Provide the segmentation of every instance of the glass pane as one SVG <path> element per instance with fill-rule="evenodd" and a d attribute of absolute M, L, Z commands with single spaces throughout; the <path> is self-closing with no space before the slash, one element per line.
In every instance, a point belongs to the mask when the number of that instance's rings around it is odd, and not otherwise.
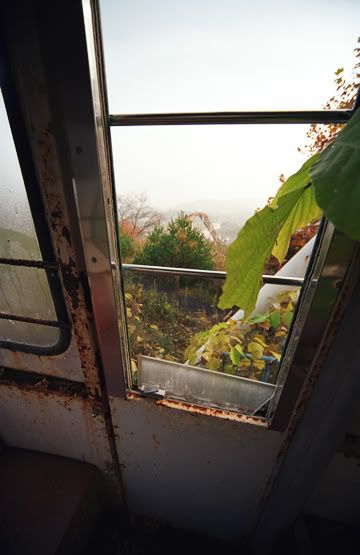
<path fill-rule="evenodd" d="M 221 239 L 229 243 L 234 240 L 240 228 L 256 209 L 264 207 L 269 197 L 275 194 L 280 184 L 279 177 L 282 173 L 287 177 L 299 169 L 309 156 L 297 150 L 305 144 L 308 125 L 270 125 L 236 126 L 230 125 L 212 126 L 206 126 L 119 128 L 112 128 L 112 139 L 116 186 L 118 194 L 122 199 L 121 209 L 126 201 L 144 195 L 150 208 L 159 215 L 162 222 L 167 222 L 182 211 L 189 214 L 198 212 L 207 214 Z M 125 212 L 130 213 L 130 208 L 125 206 Z M 197 217 L 197 226 L 202 223 Z M 139 228 L 142 222 L 137 222 Z"/>
<path fill-rule="evenodd" d="M 0 95 L 0 121 L 2 152 L 2 159 L 0 171 L 0 257 L 5 258 L 32 260 L 42 260 L 25 187 L 2 95 Z M 0 311 L 18 316 L 22 316 L 52 320 L 56 320 L 55 310 L 45 271 L 40 269 L 0 264 Z M 0 336 L 1 340 L 46 347 L 56 344 L 59 339 L 59 329 L 36 324 L 0 319 Z"/>
<path fill-rule="evenodd" d="M 225 261 L 228 248 L 248 218 L 274 196 L 281 183 L 278 176 L 295 173 L 309 156 L 304 149 L 308 126 L 290 125 L 258 126 L 112 128 L 113 153 L 120 217 L 120 241 L 124 263 L 225 271 Z M 223 406 L 231 406 L 240 381 L 247 379 L 274 385 L 278 374 L 280 358 L 284 348 L 299 294 L 299 288 L 267 284 L 261 289 L 252 320 L 243 321 L 243 313 L 235 307 L 225 311 L 217 307 L 223 280 L 143 274 L 130 268 L 125 269 L 125 285 L 128 323 L 132 352 L 134 379 L 138 384 L 156 368 L 143 356 L 219 372 L 240 380 L 225 380 L 227 400 Z M 272 257 L 263 271 L 273 275 L 279 271 L 284 275 L 303 278 L 319 223 L 310 222 L 308 226 L 294 233 L 283 267 Z M 179 398 L 190 401 L 195 390 L 186 381 L 178 366 L 161 364 L 154 380 Z M 248 408 L 269 392 L 267 387 L 254 388 Z M 207 390 L 205 398 L 216 404 L 219 390 Z M 204 374 L 192 372 L 200 389 Z"/>
<path fill-rule="evenodd" d="M 41 256 L 38 244 L 25 188 L 14 143 L 12 136 L 2 95 L 0 95 L 0 120 L 2 156 L 0 170 L 0 257 L 30 259 L 41 259 Z"/>
<path fill-rule="evenodd" d="M 6 341 L 17 342 L 26 345 L 33 345 L 41 347 L 50 347 L 56 344 L 59 340 L 60 336 L 60 332 L 58 328 L 35 324 L 31 324 L 17 321 L 7 320 L 0 319 L 0 339 Z"/>
<path fill-rule="evenodd" d="M 43 319 L 48 320 L 55 320 L 56 316 L 52 298 L 49 288 L 45 271 L 40 269 L 13 266 L 0 264 L 0 311 L 17 315 Z"/>
<path fill-rule="evenodd" d="M 227 0 L 215 2 L 184 0 L 180 2 L 135 0 L 124 0 L 120 2 L 100 0 L 110 113 L 121 113 L 245 110 L 319 109 L 335 93 L 334 72 L 343 66 L 348 76 L 355 63 L 353 51 L 356 46 L 359 33 L 360 3 L 340 0 L 306 0 L 302 2 Z"/>

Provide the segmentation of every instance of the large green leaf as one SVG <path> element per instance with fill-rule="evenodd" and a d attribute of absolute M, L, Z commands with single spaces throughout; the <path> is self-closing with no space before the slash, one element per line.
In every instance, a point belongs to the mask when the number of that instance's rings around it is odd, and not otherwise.
<path fill-rule="evenodd" d="M 280 197 L 293 191 L 302 189 L 303 191 L 288 216 L 282 227 L 271 254 L 276 257 L 280 263 L 283 261 L 288 250 L 291 237 L 294 232 L 301 227 L 321 217 L 321 210 L 316 202 L 313 188 L 310 184 L 310 169 L 319 158 L 319 154 L 315 154 L 303 165 L 299 171 L 291 176 L 279 189 L 276 196 L 270 206 L 276 206 Z"/>
<path fill-rule="evenodd" d="M 360 113 L 359 109 L 354 115 L 334 141 L 321 155 L 318 161 L 311 170 L 311 177 L 315 190 L 315 196 L 319 205 L 324 211 L 329 220 L 333 222 L 336 227 L 355 240 L 360 240 Z"/>
<path fill-rule="evenodd" d="M 243 308 L 246 317 L 254 308 L 262 281 L 261 277 L 265 263 L 272 254 L 282 261 L 287 251 L 291 235 L 297 228 L 318 217 L 321 213 L 315 202 L 312 188 L 309 182 L 310 177 L 309 172 L 311 166 L 318 160 L 318 155 L 314 155 L 303 165 L 299 171 L 288 179 L 280 188 L 272 202 L 249 219 L 239 233 L 237 238 L 229 247 L 226 264 L 227 276 L 219 303 L 220 308 L 229 308 L 236 306 Z"/>
<path fill-rule="evenodd" d="M 250 218 L 239 233 L 237 238 L 229 247 L 226 264 L 227 276 L 219 303 L 220 308 L 229 308 L 235 306 L 242 308 L 247 316 L 254 308 L 262 280 L 262 274 L 264 266 L 271 253 L 276 240 L 289 215 L 303 193 L 303 189 L 299 188 L 283 195 L 278 198 L 276 207 L 267 206 Z"/>

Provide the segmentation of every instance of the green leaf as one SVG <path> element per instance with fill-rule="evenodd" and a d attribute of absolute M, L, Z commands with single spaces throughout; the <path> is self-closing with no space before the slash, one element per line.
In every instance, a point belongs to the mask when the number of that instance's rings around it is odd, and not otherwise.
<path fill-rule="evenodd" d="M 288 327 L 290 326 L 293 316 L 293 311 L 289 311 L 291 310 L 284 312 L 282 316 L 283 323 Z"/>
<path fill-rule="evenodd" d="M 357 110 L 345 127 L 339 134 L 335 140 L 321 155 L 318 161 L 311 170 L 311 178 L 314 185 L 316 200 L 325 213 L 329 220 L 333 222 L 336 227 L 353 239 L 360 240 L 360 222 L 359 218 L 360 196 L 360 110 Z"/>
<path fill-rule="evenodd" d="M 234 366 L 239 366 L 241 359 L 242 358 L 240 352 L 236 349 L 232 347 L 230 351 L 230 357 L 231 361 Z"/>
<path fill-rule="evenodd" d="M 315 201 L 314 193 L 310 181 L 310 169 L 318 160 L 320 155 L 317 153 L 305 162 L 303 166 L 282 185 L 272 202 L 249 219 L 239 233 L 237 238 L 229 247 L 226 264 L 227 276 L 219 303 L 219 307 L 223 309 L 236 306 L 244 310 L 246 318 L 254 309 L 261 283 L 261 277 L 264 265 L 272 253 L 281 262 L 286 254 L 291 236 L 296 229 L 313 220 L 320 217 L 321 212 Z"/>
<path fill-rule="evenodd" d="M 276 243 L 272 251 L 272 255 L 276 257 L 282 263 L 287 253 L 291 236 L 295 230 L 321 217 L 321 210 L 316 202 L 313 188 L 310 184 L 310 171 L 312 166 L 318 161 L 320 155 L 318 152 L 305 162 L 299 171 L 289 177 L 285 183 L 281 186 L 271 204 L 272 207 L 277 206 L 280 197 L 293 191 L 299 190 L 303 191 L 296 202 L 283 225 L 281 230 L 276 240 Z"/>
<path fill-rule="evenodd" d="M 269 317 L 269 316 L 268 312 L 267 314 L 256 314 L 250 318 L 249 318 L 248 322 L 251 324 L 262 323 L 266 321 Z"/>
<path fill-rule="evenodd" d="M 279 326 L 280 322 L 280 313 L 279 311 L 275 311 L 271 313 L 269 320 L 270 320 L 270 324 L 273 328 L 277 328 Z"/>
<path fill-rule="evenodd" d="M 254 308 L 261 284 L 263 268 L 273 249 L 276 240 L 289 215 L 303 193 L 303 188 L 299 187 L 278 197 L 276 206 L 266 206 L 249 219 L 239 233 L 237 238 L 229 247 L 226 264 L 227 276 L 219 303 L 219 307 L 223 309 L 236 306 L 244 310 L 246 318 Z"/>

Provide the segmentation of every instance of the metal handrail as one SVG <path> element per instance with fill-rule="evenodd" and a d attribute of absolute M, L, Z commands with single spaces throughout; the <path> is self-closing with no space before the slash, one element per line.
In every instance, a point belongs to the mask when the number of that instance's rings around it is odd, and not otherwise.
<path fill-rule="evenodd" d="M 122 264 L 122 268 L 127 271 L 131 271 L 140 273 L 155 274 L 161 274 L 177 276 L 185 276 L 212 279 L 218 279 L 225 280 L 227 273 L 224 271 L 219 271 L 185 268 L 156 266 L 150 265 L 128 264 Z M 271 275 L 263 274 L 262 279 L 264 284 L 286 285 L 291 286 L 300 286 L 304 283 L 304 278 L 283 276 Z"/>
<path fill-rule="evenodd" d="M 174 113 L 140 114 L 115 114 L 109 115 L 109 122 L 110 126 L 145 126 L 168 125 L 202 125 L 225 124 L 307 124 L 316 123 L 323 124 L 336 123 L 334 124 L 346 123 L 350 118 L 353 112 L 352 110 L 312 110 L 308 111 L 247 111 L 225 112 Z"/>

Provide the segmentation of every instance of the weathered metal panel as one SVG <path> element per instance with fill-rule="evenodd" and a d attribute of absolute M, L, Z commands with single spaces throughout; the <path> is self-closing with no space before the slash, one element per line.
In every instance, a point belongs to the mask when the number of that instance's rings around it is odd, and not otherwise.
<path fill-rule="evenodd" d="M 21 370 L 49 376 L 56 376 L 75 381 L 84 382 L 84 377 L 81 368 L 81 364 L 76 346 L 73 341 L 68 350 L 64 353 L 55 357 L 35 355 L 8 350 L 4 349 L 0 349 L 0 366 Z"/>
<path fill-rule="evenodd" d="M 191 410 L 176 410 L 175 403 L 133 397 L 127 401 L 116 398 L 110 398 L 116 440 L 129 508 L 137 514 L 147 515 L 170 523 L 174 526 L 190 529 L 235 541 L 246 536 L 254 524 L 258 510 L 258 500 L 270 471 L 279 446 L 281 434 L 270 430 L 260 421 L 239 415 L 239 419 L 245 419 L 249 422 L 232 420 L 209 415 L 217 409 L 205 409 L 207 415 Z"/>
<path fill-rule="evenodd" d="M 248 412 L 254 412 L 272 398 L 275 390 L 274 385 L 240 377 L 234 376 L 197 367 L 140 355 L 138 359 L 139 385 L 157 385 L 166 391 L 166 397 L 171 397 L 193 403 L 198 403 L 202 405 L 220 407 Z"/>
<path fill-rule="evenodd" d="M 72 458 L 92 463 L 108 473 L 112 466 L 112 457 L 104 419 L 101 412 L 92 400 L 82 398 L 74 395 L 70 396 L 47 392 L 40 388 L 22 389 L 14 385 L 0 385 L 0 436 L 8 445 Z"/>

